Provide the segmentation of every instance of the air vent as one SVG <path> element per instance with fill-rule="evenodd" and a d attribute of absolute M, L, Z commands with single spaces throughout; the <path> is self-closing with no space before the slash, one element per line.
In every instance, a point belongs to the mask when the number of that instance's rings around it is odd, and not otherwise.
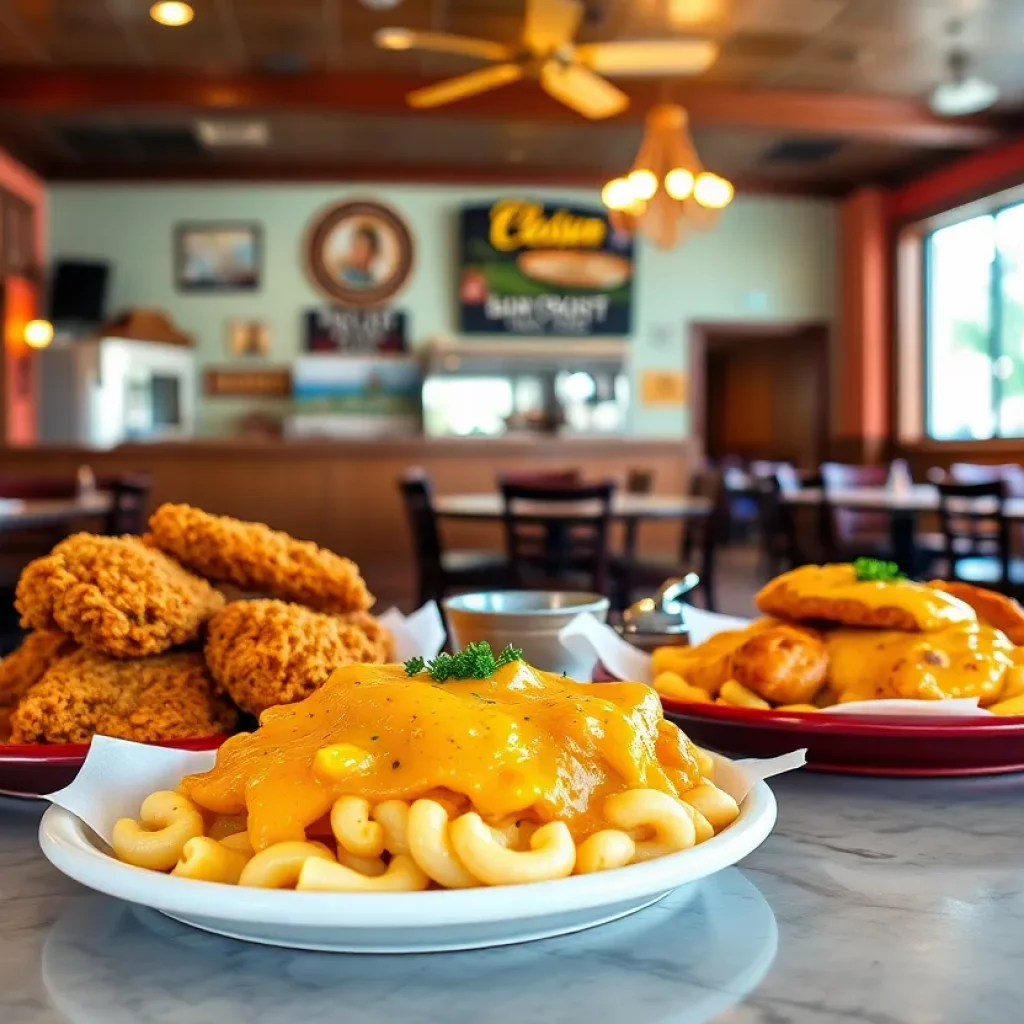
<path fill-rule="evenodd" d="M 778 165 L 783 164 L 804 166 L 822 162 L 834 156 L 842 147 L 844 143 L 842 139 L 805 137 L 807 138 L 789 138 L 781 140 L 764 153 L 760 161 L 762 165 Z"/>
<path fill-rule="evenodd" d="M 58 133 L 65 144 L 79 159 L 99 161 L 122 160 L 135 161 L 202 158 L 204 151 L 191 128 L 174 126 L 106 126 L 72 125 L 59 128 Z"/>

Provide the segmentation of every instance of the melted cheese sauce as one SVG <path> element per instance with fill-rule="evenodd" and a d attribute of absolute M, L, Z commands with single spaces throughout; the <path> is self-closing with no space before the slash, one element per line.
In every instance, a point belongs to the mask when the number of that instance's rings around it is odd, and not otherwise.
<path fill-rule="evenodd" d="M 977 696 L 981 704 L 992 703 L 999 695 L 1007 669 L 1011 663 L 1012 644 L 1001 631 L 974 623 L 965 623 L 927 634 L 869 630 L 842 629 L 829 632 L 825 637 L 829 658 L 829 684 L 841 701 L 899 698 L 934 700 Z"/>
<path fill-rule="evenodd" d="M 773 592 L 784 589 L 794 599 L 813 599 L 855 602 L 869 609 L 897 608 L 912 616 L 920 629 L 925 631 L 941 629 L 945 626 L 976 621 L 976 614 L 970 606 L 949 594 L 910 580 L 882 581 L 858 581 L 852 564 L 831 564 L 822 566 L 806 565 L 782 574 L 765 586 L 757 597 L 770 599 Z"/>
<path fill-rule="evenodd" d="M 249 836 L 257 851 L 279 841 L 302 839 L 307 828 L 328 812 L 337 796 L 353 794 L 375 802 L 396 798 L 412 800 L 441 791 L 466 797 L 485 819 L 496 820 L 512 814 L 566 822 L 577 841 L 606 825 L 599 812 L 605 796 L 631 788 L 652 788 L 678 796 L 698 784 L 699 774 L 692 748 L 680 730 L 663 720 L 657 693 L 641 683 L 581 684 L 516 663 L 499 670 L 492 679 L 435 684 L 423 675 L 409 679 L 402 666 L 351 665 L 336 671 L 324 686 L 304 701 L 264 711 L 257 732 L 233 736 L 219 749 L 213 770 L 184 778 L 180 789 L 207 810 L 224 814 L 249 813 Z M 372 753 L 371 766 L 341 782 L 328 782 L 312 772 L 317 749 L 339 743 L 353 744 Z"/>

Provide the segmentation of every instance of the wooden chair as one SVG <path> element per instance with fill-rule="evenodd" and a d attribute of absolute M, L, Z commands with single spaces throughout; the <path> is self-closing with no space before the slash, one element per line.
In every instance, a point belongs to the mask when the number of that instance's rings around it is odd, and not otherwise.
<path fill-rule="evenodd" d="M 828 462 L 821 465 L 820 470 L 826 500 L 822 504 L 819 531 L 824 549 L 831 560 L 844 561 L 866 555 L 886 558 L 891 555 L 891 522 L 888 513 L 848 509 L 831 505 L 828 500 L 829 492 L 862 487 L 881 487 L 887 485 L 890 467 L 882 465 L 853 465 Z"/>
<path fill-rule="evenodd" d="M 475 589 L 500 589 L 507 585 L 508 560 L 499 552 L 472 550 L 444 550 L 433 504 L 433 491 L 428 475 L 421 469 L 409 469 L 398 481 L 412 538 L 417 570 L 417 603 L 421 605 L 431 600 L 440 600 L 449 593 Z"/>
<path fill-rule="evenodd" d="M 1003 510 L 1008 487 L 1003 479 L 995 479 L 987 482 L 971 483 L 942 482 L 937 485 L 939 497 L 939 520 L 944 543 L 945 572 L 949 578 L 985 585 L 1008 592 L 1024 582 L 1024 567 L 1012 558 L 1010 526 Z"/>
<path fill-rule="evenodd" d="M 609 556 L 608 545 L 611 520 L 611 505 L 615 490 L 614 482 L 557 486 L 537 486 L 504 482 L 501 489 L 504 507 L 504 523 L 511 585 L 515 588 L 535 586 L 562 586 L 604 594 L 609 582 Z"/>
<path fill-rule="evenodd" d="M 707 516 L 695 517 L 685 521 L 682 528 L 678 553 L 661 558 L 641 559 L 629 548 L 612 562 L 614 579 L 613 604 L 619 608 L 627 606 L 639 589 L 651 594 L 668 578 L 682 575 L 696 567 L 701 582 L 693 593 L 699 593 L 707 610 L 716 610 L 715 565 L 717 551 L 725 537 L 730 522 L 722 469 L 704 469 L 693 476 L 690 489 L 691 496 L 708 498 L 712 509 Z"/>

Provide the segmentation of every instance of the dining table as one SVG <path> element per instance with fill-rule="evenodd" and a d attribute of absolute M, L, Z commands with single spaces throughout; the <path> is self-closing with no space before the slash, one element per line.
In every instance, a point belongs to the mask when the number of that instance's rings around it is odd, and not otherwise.
<path fill-rule="evenodd" d="M 0 799 L 0 1021 L 7 1024 L 440 1024 L 465 1021 L 481 1024 L 991 1024 L 1020 1021 L 1020 955 L 1024 910 L 1024 776 L 952 779 L 888 779 L 828 775 L 799 771 L 771 780 L 780 807 L 776 830 L 739 865 L 691 885 L 620 921 L 557 938 L 469 952 L 395 955 L 347 955 L 265 947 L 197 931 L 159 914 L 85 889 L 56 871 L 37 848 L 41 804 Z"/>
<path fill-rule="evenodd" d="M 711 512 L 712 504 L 709 499 L 698 496 L 622 493 L 613 495 L 610 512 L 612 518 L 627 523 L 645 520 L 681 520 L 706 516 Z M 443 518 L 469 520 L 498 520 L 504 517 L 505 508 L 502 495 L 496 492 L 439 495 L 434 498 L 434 510 L 436 515 Z M 593 502 L 547 503 L 540 501 L 516 501 L 516 508 L 525 512 L 542 511 L 545 516 L 571 518 L 589 514 L 597 505 Z"/>
<path fill-rule="evenodd" d="M 72 522 L 76 520 L 107 515 L 112 511 L 114 499 L 111 493 L 104 491 L 98 491 L 67 498 L 45 499 L 0 498 L 0 532 L 6 532 Z"/>
<path fill-rule="evenodd" d="M 938 488 L 931 484 L 923 483 L 902 487 L 880 486 L 862 486 L 846 488 L 800 488 L 781 492 L 781 500 L 787 504 L 800 507 L 817 507 L 827 502 L 832 507 L 863 511 L 884 512 L 890 516 L 891 546 L 893 560 L 904 570 L 912 573 L 917 563 L 917 547 L 916 542 L 918 519 L 921 514 L 937 512 L 940 503 Z M 1024 497 L 1007 497 L 1002 503 L 1002 512 L 1008 520 L 1024 521 Z M 986 498 L 971 502 L 974 511 L 986 512 Z M 991 501 L 991 511 L 995 511 L 995 503 Z"/>

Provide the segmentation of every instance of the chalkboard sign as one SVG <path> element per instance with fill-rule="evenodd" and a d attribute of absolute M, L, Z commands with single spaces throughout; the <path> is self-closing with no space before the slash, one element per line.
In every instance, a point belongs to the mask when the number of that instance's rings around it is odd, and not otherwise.
<path fill-rule="evenodd" d="M 407 321 L 405 313 L 391 309 L 357 309 L 342 307 L 330 307 L 305 313 L 305 334 L 304 343 L 306 352 L 324 352 L 366 354 L 391 352 L 400 353 L 407 351 Z"/>
<path fill-rule="evenodd" d="M 465 334 L 550 335 L 583 337 L 624 336 L 630 333 L 634 262 L 632 239 L 614 228 L 604 210 L 507 197 L 486 205 L 463 208 L 460 215 L 459 330 Z"/>

